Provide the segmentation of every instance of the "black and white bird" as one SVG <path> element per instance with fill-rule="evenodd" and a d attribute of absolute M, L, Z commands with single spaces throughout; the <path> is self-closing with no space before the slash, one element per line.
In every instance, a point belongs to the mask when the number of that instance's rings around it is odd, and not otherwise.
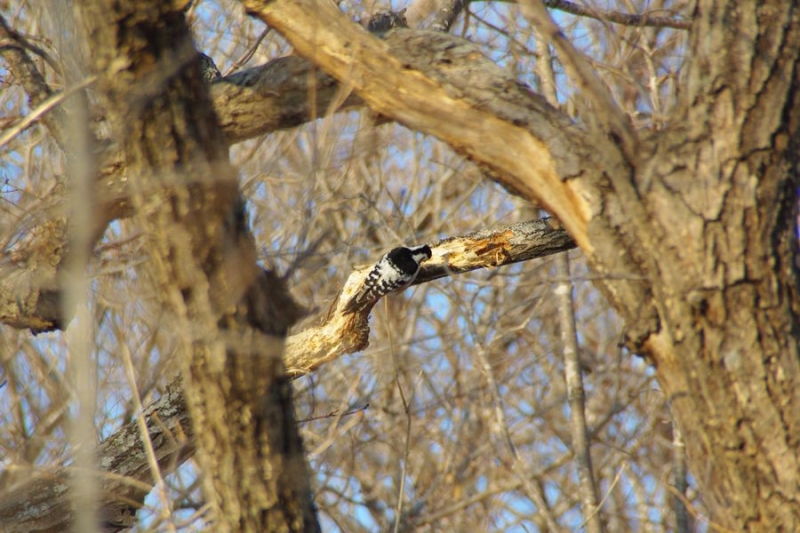
<path fill-rule="evenodd" d="M 344 313 L 352 313 L 362 309 L 388 293 L 400 290 L 411 284 L 416 277 L 420 269 L 420 263 L 432 257 L 431 248 L 427 245 L 412 247 L 402 247 L 394 248 L 380 259 L 366 277 L 363 287 L 346 305 L 344 309 Z"/>

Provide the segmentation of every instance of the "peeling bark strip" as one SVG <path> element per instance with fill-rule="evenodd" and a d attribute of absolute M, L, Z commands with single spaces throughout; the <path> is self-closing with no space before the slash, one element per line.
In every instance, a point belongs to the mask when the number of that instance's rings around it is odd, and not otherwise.
<path fill-rule="evenodd" d="M 283 339 L 289 327 L 300 313 L 277 277 L 258 268 L 253 240 L 247 229 L 243 203 L 239 197 L 236 173 L 228 161 L 227 145 L 218 126 L 206 85 L 202 81 L 201 65 L 182 10 L 170 3 L 109 0 L 84 0 L 80 6 L 90 30 L 94 69 L 99 77 L 98 85 L 116 139 L 125 155 L 133 207 L 150 241 L 150 260 L 143 267 L 142 279 L 153 279 L 180 345 L 179 356 L 186 385 L 185 398 L 197 439 L 199 462 L 204 475 L 204 493 L 211 506 L 211 518 L 217 531 L 317 531 L 319 527 L 310 496 L 309 481 L 282 360 Z"/>
<path fill-rule="evenodd" d="M 459 273 L 508 265 L 574 249 L 576 245 L 563 229 L 554 229 L 547 220 L 534 220 L 513 225 L 478 231 L 467 235 L 449 238 L 433 245 L 434 259 L 423 267 L 414 284 L 425 283 Z M 103 492 L 107 497 L 100 506 L 103 531 L 115 531 L 132 525 L 136 511 L 154 484 L 136 423 L 132 421 L 101 444 L 97 451 L 98 465 L 102 472 L 124 477 L 131 481 L 110 480 L 101 474 Z M 324 364 L 366 347 L 368 316 L 342 315 L 339 303 L 347 300 L 340 297 L 330 307 L 308 322 L 319 323 L 287 338 L 284 358 L 287 378 L 294 379 L 314 371 Z M 55 472 L 19 487 L 14 492 L 15 498 L 0 501 L 0 530 L 23 533 L 66 530 L 71 522 L 71 514 L 67 512 L 66 472 Z M 162 397 L 146 410 L 145 417 L 158 461 L 165 474 L 171 472 L 195 453 L 195 434 L 190 423 L 181 380 L 176 380 Z M 341 294 L 356 290 L 365 275 L 364 269 L 353 272 L 343 286 Z M 260 309 L 265 308 L 253 302 L 250 308 Z M 269 320 L 265 317 L 250 317 L 255 320 Z M 17 530 L 11 527 L 15 524 L 21 524 Z M 227 339 L 232 345 L 235 339 Z"/>

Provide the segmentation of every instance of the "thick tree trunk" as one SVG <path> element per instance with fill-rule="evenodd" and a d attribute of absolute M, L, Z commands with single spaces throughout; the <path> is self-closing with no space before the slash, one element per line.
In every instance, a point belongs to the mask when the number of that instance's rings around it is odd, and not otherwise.
<path fill-rule="evenodd" d="M 653 226 L 660 226 L 661 241 L 653 244 L 653 263 L 641 265 L 659 302 L 660 330 L 644 343 L 658 370 L 658 379 L 673 404 L 673 410 L 686 441 L 691 468 L 715 521 L 736 530 L 769 531 L 798 531 L 800 522 L 800 363 L 795 222 L 796 188 L 800 182 L 800 22 L 796 4 L 777 1 L 764 3 L 700 2 L 690 44 L 693 51 L 683 106 L 670 131 L 659 137 L 651 158 L 642 162 L 637 171 L 637 184 Z"/>
<path fill-rule="evenodd" d="M 654 285 L 661 301 L 661 330 L 646 343 L 657 369 L 659 381 L 672 403 L 673 412 L 686 439 L 691 468 L 715 520 L 731 528 L 758 531 L 796 531 L 800 524 L 800 505 L 796 498 L 800 484 L 800 419 L 797 290 L 793 261 L 796 250 L 793 219 L 796 177 L 775 180 L 786 171 L 786 160 L 771 160 L 770 151 L 740 155 L 724 161 L 689 156 L 690 166 L 652 177 L 652 196 L 661 195 L 652 211 L 655 221 L 684 220 L 662 245 L 664 253 L 657 261 L 661 282 Z M 719 131 L 714 137 L 716 142 L 731 142 L 730 133 Z M 678 139 L 674 150 L 686 153 L 686 139 Z M 714 176 L 716 185 L 699 176 Z M 714 186 L 738 183 L 744 187 Z"/>
<path fill-rule="evenodd" d="M 284 34 L 297 48 L 338 79 L 348 82 L 371 107 L 418 130 L 437 136 L 496 172 L 497 179 L 527 197 L 539 201 L 562 220 L 600 275 L 610 274 L 597 284 L 628 324 L 629 345 L 655 363 L 659 381 L 670 399 L 687 444 L 691 467 L 714 521 L 734 530 L 795 531 L 800 525 L 798 462 L 800 458 L 800 366 L 793 206 L 798 178 L 800 20 L 796 6 L 783 2 L 699 2 L 694 15 L 689 64 L 682 100 L 668 130 L 645 140 L 631 130 L 587 64 L 551 22 L 539 2 L 526 2 L 541 33 L 550 37 L 567 71 L 593 104 L 594 124 L 590 137 L 567 125 L 545 131 L 541 125 L 559 123 L 549 110 L 541 108 L 536 121 L 508 109 L 527 97 L 498 82 L 492 98 L 483 93 L 482 79 L 462 73 L 471 83 L 454 86 L 410 56 L 397 66 L 385 48 L 367 37 L 343 30 L 341 16 L 319 2 L 276 0 L 268 4 L 245 0 L 246 7 Z M 478 141 L 451 127 L 471 100 L 471 111 L 488 111 L 528 130 L 476 116 L 471 120 L 482 125 Z M 324 34 L 309 32 L 308 28 L 332 29 Z M 487 141 L 513 139 L 500 147 Z M 450 60 L 447 67 L 455 71 L 458 60 Z"/>
<path fill-rule="evenodd" d="M 800 529 L 800 365 L 794 208 L 800 177 L 800 14 L 791 2 L 699 2 L 695 9 L 681 103 L 670 120 L 670 129 L 645 139 L 632 137 L 606 99 L 594 99 L 601 131 L 588 134 L 536 100 L 527 90 L 489 70 L 479 73 L 480 56 L 469 45 L 447 42 L 451 37 L 394 33 L 383 45 L 348 22 L 334 8 L 308 1 L 244 2 L 333 75 L 344 80 L 375 109 L 414 128 L 440 137 L 468 156 L 495 171 L 498 181 L 544 204 L 565 223 L 599 274 L 610 274 L 597 284 L 628 323 L 629 345 L 652 360 L 684 436 L 693 473 L 714 522 L 734 530 L 793 531 Z M 164 270 L 183 290 L 179 298 L 191 312 L 208 286 L 211 309 L 223 309 L 213 288 L 225 283 L 216 229 L 207 227 L 205 204 L 226 207 L 212 212 L 212 219 L 236 222 L 233 180 L 211 121 L 202 104 L 182 109 L 177 98 L 164 107 L 177 125 L 199 125 L 193 145 L 143 141 L 159 135 L 155 123 L 128 133 L 129 176 L 163 164 L 169 152 L 196 167 L 194 176 L 223 173 L 231 182 L 191 187 L 191 193 L 174 200 L 181 217 L 161 206 L 161 213 L 192 242 L 203 244 L 188 255 L 200 258 L 205 282 L 190 272 Z M 247 301 L 220 326 L 241 355 L 197 353 L 188 369 L 198 389 L 209 394 L 189 401 L 198 416 L 201 448 L 226 450 L 227 424 L 208 424 L 209 415 L 230 417 L 235 436 L 257 438 L 266 426 L 293 428 L 282 412 L 284 384 L 275 357 L 264 359 L 260 370 L 247 362 L 253 346 L 243 322 L 251 323 L 255 302 Z M 248 444 L 246 455 L 207 463 L 210 470 L 232 472 L 279 452 L 295 449 L 297 441 L 276 442 L 266 439 Z M 109 93 L 111 102 L 153 103 L 131 88 L 150 89 L 145 79 L 119 80 L 120 94 Z M 231 493 L 214 495 L 220 506 L 243 515 Z M 157 43 L 181 57 L 186 36 Z M 267 390 L 268 409 L 246 409 L 259 397 L 253 390 Z M 173 243 L 168 268 L 179 269 L 180 247 Z M 275 501 L 255 491 L 246 505 Z M 199 90 L 187 96 L 200 104 L 208 98 Z M 431 47 L 401 45 L 414 39 L 433 43 Z M 581 86 L 589 93 L 596 89 L 584 75 Z M 109 11 L 97 16 L 106 24 Z M 564 36 L 545 31 L 555 41 Z M 570 54 L 558 52 L 567 65 Z M 265 376 L 246 373 L 255 368 Z"/>
<path fill-rule="evenodd" d="M 254 242 L 247 229 L 243 203 L 239 197 L 236 171 L 228 161 L 227 146 L 218 125 L 207 87 L 202 83 L 200 65 L 183 12 L 174 4 L 95 0 L 80 3 L 90 30 L 93 65 L 99 77 L 98 85 L 116 138 L 125 153 L 132 198 L 141 225 L 150 240 L 150 259 L 139 275 L 152 281 L 180 342 L 187 403 L 197 439 L 205 490 L 217 531 L 314 531 L 319 529 L 311 499 L 310 486 L 282 357 L 286 329 L 299 317 L 299 310 L 276 276 L 257 267 Z"/>

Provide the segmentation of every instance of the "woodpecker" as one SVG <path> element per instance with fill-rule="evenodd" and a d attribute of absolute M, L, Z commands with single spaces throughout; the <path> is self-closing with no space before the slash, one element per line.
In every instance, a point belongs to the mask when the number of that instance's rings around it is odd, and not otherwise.
<path fill-rule="evenodd" d="M 380 258 L 367 276 L 362 288 L 347 304 L 344 309 L 345 314 L 359 311 L 388 293 L 400 290 L 412 283 L 419 271 L 421 262 L 432 257 L 431 248 L 427 245 L 412 247 L 401 247 L 395 248 Z"/>

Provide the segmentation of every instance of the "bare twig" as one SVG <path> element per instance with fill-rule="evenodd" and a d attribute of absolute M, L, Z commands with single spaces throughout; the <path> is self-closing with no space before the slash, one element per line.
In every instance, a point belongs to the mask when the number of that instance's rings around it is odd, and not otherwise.
<path fill-rule="evenodd" d="M 572 448 L 575 458 L 583 513 L 590 533 L 601 533 L 605 530 L 601 513 L 598 512 L 598 493 L 593 471 L 585 411 L 585 396 L 578 355 L 577 335 L 575 321 L 572 283 L 568 281 L 569 273 L 569 261 L 567 253 L 557 255 L 555 259 L 556 275 L 566 280 L 557 283 L 555 291 L 558 303 L 565 376 L 570 412 L 570 423 L 572 438 Z"/>
<path fill-rule="evenodd" d="M 61 72 L 61 67 L 48 52 L 32 43 L 21 33 L 10 27 L 4 17 L 0 16 L 0 39 L 10 39 L 25 49 L 37 55 L 46 61 L 51 68 L 57 72 Z"/>
<path fill-rule="evenodd" d="M 673 438 L 673 459 L 674 463 L 673 470 L 673 482 L 676 492 L 684 497 L 683 499 L 676 495 L 673 503 L 676 523 L 675 528 L 675 533 L 687 533 L 690 531 L 689 526 L 689 517 L 687 507 L 685 503 L 685 496 L 688 486 L 688 476 L 685 453 L 685 444 L 679 428 L 673 418 L 672 422 Z"/>
<path fill-rule="evenodd" d="M 26 92 L 33 106 L 38 106 L 52 96 L 53 92 L 36 66 L 26 52 L 26 49 L 31 49 L 29 44 L 7 24 L 6 20 L 0 14 L 0 54 L 7 62 L 10 70 L 15 76 Z M 44 122 L 59 145 L 64 148 L 67 142 L 66 126 L 66 113 L 59 108 L 55 113 L 45 118 Z"/>
<path fill-rule="evenodd" d="M 674 497 L 680 500 L 684 505 L 688 512 L 698 520 L 707 523 L 710 529 L 711 529 L 717 533 L 736 533 L 736 531 L 725 527 L 713 521 L 708 517 L 702 514 L 697 510 L 689 499 L 683 494 L 678 492 L 674 486 L 667 485 L 667 490 L 672 493 Z"/>
<path fill-rule="evenodd" d="M 691 26 L 691 22 L 668 15 L 654 14 L 657 12 L 648 12 L 640 14 L 634 14 L 608 9 L 598 9 L 589 5 L 582 5 L 565 0 L 544 0 L 545 6 L 574 15 L 627 26 L 670 28 L 682 30 L 688 30 Z M 440 1 L 413 2 L 409 10 L 409 21 L 416 27 L 428 27 L 433 30 L 442 31 L 448 31 L 457 17 L 464 9 L 467 3 L 463 0 L 438 0 Z M 421 25 L 413 23 L 430 19 L 430 23 Z"/>
<path fill-rule="evenodd" d="M 52 94 L 43 101 L 27 115 L 21 120 L 6 130 L 0 137 L 0 149 L 4 146 L 16 136 L 44 117 L 62 103 L 70 96 L 76 92 L 90 86 L 96 82 L 97 76 L 91 76 L 75 85 L 68 88 L 62 92 Z"/>
<path fill-rule="evenodd" d="M 468 1 L 464 0 L 434 0 L 432 1 L 418 1 L 412 2 L 408 9 L 407 18 L 411 27 L 421 29 L 427 29 L 438 31 L 447 32 L 451 27 L 460 13 L 464 11 Z"/>
<path fill-rule="evenodd" d="M 418 384 L 422 375 L 421 371 L 409 397 L 407 399 L 398 375 L 395 379 L 401 399 L 406 419 L 405 440 L 403 458 L 403 465 L 400 474 L 400 483 L 395 511 L 395 519 L 393 529 L 394 533 L 398 533 L 400 527 L 403 509 L 406 478 L 408 474 L 408 462 L 410 451 L 411 430 L 412 424 L 412 417 L 410 411 L 410 405 L 413 400 Z"/>
<path fill-rule="evenodd" d="M 538 478 L 531 478 L 528 471 L 531 469 L 522 460 L 513 441 L 503 409 L 501 392 L 490 363 L 486 356 L 484 346 L 478 345 L 475 351 L 480 363 L 481 370 L 489 385 L 496 420 L 493 426 L 493 431 L 499 437 L 509 453 L 511 468 L 514 474 L 520 481 L 522 487 L 527 495 L 536 505 L 539 513 L 543 518 L 550 531 L 558 532 L 563 530 L 558 524 Z"/>
<path fill-rule="evenodd" d="M 584 56 L 573 46 L 550 16 L 541 0 L 522 0 L 523 10 L 535 28 L 539 36 L 547 43 L 552 44 L 571 79 L 592 102 L 595 106 L 594 115 L 603 129 L 618 139 L 620 145 L 629 161 L 635 161 L 637 139 L 627 115 L 620 109 L 608 90 Z"/>
<path fill-rule="evenodd" d="M 370 404 L 366 403 L 365 405 L 348 410 L 344 412 L 332 411 L 323 415 L 316 416 L 303 419 L 299 419 L 295 422 L 298 424 L 319 420 L 331 418 L 340 418 L 364 412 L 368 409 Z"/>
<path fill-rule="evenodd" d="M 651 13 L 637 14 L 632 14 L 611 10 L 603 10 L 581 5 L 565 0 L 545 0 L 544 4 L 548 7 L 576 15 L 629 26 L 664 27 L 686 30 L 691 27 L 691 21 L 675 19 L 669 16 L 655 15 Z"/>
<path fill-rule="evenodd" d="M 152 480 L 162 507 L 160 514 L 161 519 L 169 531 L 175 532 L 175 525 L 172 519 L 172 511 L 161 470 L 156 455 L 145 417 L 130 351 L 126 343 L 120 343 L 119 347 L 122 353 L 122 361 L 131 392 L 131 396 L 135 413 L 135 421 L 139 429 L 141 442 L 142 442 L 149 469 L 152 475 Z"/>
<path fill-rule="evenodd" d="M 605 493 L 603 497 L 597 505 L 593 512 L 587 516 L 584 520 L 575 530 L 581 530 L 589 521 L 594 519 L 596 514 L 598 516 L 606 501 L 612 494 L 615 488 L 619 482 L 626 468 L 628 463 L 623 463 Z"/>
<path fill-rule="evenodd" d="M 570 409 L 570 423 L 572 435 L 572 449 L 578 474 L 583 516 L 590 533 L 601 533 L 605 530 L 603 518 L 599 511 L 597 486 L 593 472 L 585 410 L 585 396 L 578 355 L 578 344 L 574 313 L 573 288 L 568 253 L 564 252 L 555 257 L 555 266 L 556 276 L 561 280 L 556 283 L 556 293 L 562 344 L 565 378 Z M 557 98 L 549 44 L 543 43 L 540 52 L 541 56 L 536 65 L 542 81 L 543 92 L 551 105 L 557 105 Z"/>
<path fill-rule="evenodd" d="M 250 48 L 224 73 L 225 77 L 235 72 L 243 65 L 252 58 L 260 45 L 272 29 L 267 26 L 262 32 Z"/>

